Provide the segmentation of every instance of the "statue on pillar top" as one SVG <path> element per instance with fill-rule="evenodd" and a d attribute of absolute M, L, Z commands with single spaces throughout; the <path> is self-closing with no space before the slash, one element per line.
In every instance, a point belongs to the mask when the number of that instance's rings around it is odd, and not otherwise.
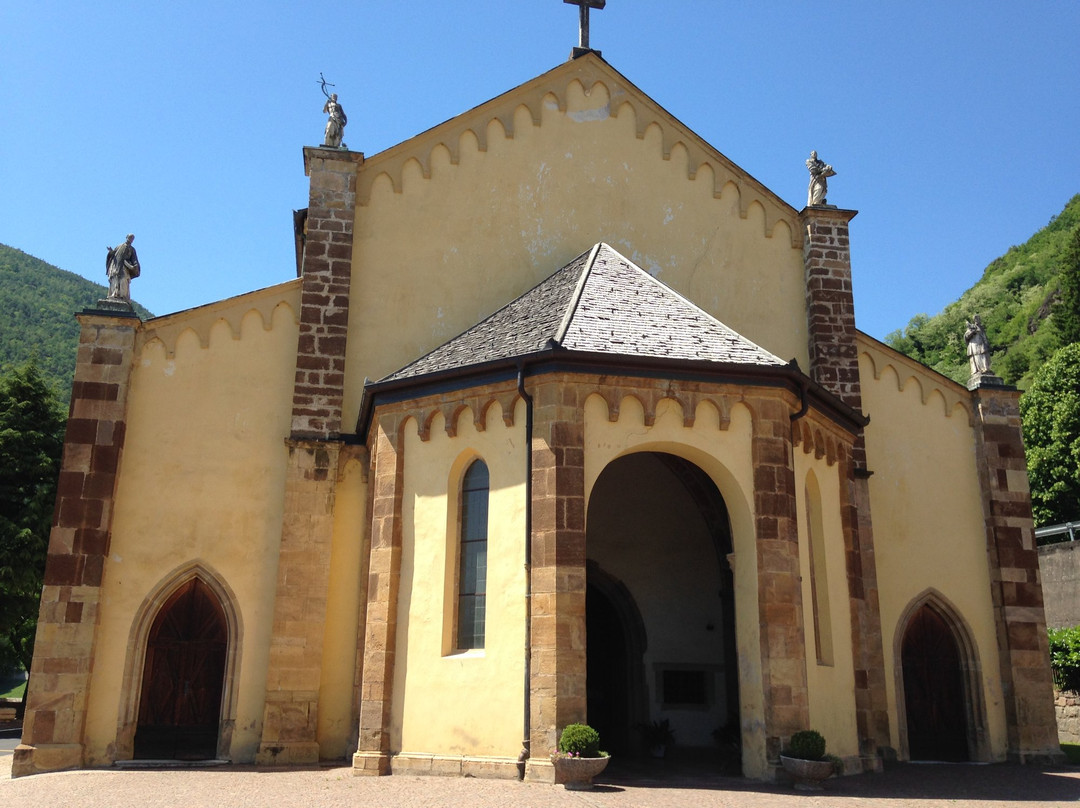
<path fill-rule="evenodd" d="M 329 116 L 325 127 L 323 147 L 347 149 L 347 147 L 342 141 L 344 129 L 347 123 L 347 117 L 336 93 L 327 93 L 326 86 L 335 86 L 328 83 L 320 72 L 320 80 L 322 92 L 327 99 L 322 111 Z"/>
<path fill-rule="evenodd" d="M 130 305 L 130 280 L 139 277 L 141 269 L 135 248 L 133 246 L 134 234 L 128 234 L 124 243 L 116 247 L 107 247 L 106 269 L 109 286 L 109 290 L 107 300 L 124 302 Z"/>
<path fill-rule="evenodd" d="M 807 206 L 823 206 L 827 204 L 826 198 L 827 190 L 827 178 L 837 174 L 832 166 L 819 159 L 816 151 L 811 151 L 810 158 L 805 162 L 810 174 Z"/>
<path fill-rule="evenodd" d="M 970 372 L 968 387 L 971 391 L 980 386 L 1004 386 L 1004 381 L 991 372 L 990 361 L 990 347 L 986 332 L 979 315 L 975 314 L 972 321 L 965 321 L 965 328 L 964 337 L 969 364 Z"/>

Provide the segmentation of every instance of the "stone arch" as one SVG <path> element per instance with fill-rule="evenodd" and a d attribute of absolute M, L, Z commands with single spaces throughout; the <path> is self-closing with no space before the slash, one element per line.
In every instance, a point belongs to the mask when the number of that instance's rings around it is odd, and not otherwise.
<path fill-rule="evenodd" d="M 906 760 L 911 759 L 909 724 L 909 700 L 905 688 L 903 661 L 904 640 L 913 623 L 925 608 L 943 622 L 956 648 L 958 656 L 968 759 L 975 761 L 990 761 L 990 751 L 985 704 L 982 686 L 982 671 L 977 647 L 970 627 L 954 604 L 935 588 L 928 588 L 910 601 L 897 622 L 893 638 L 894 675 L 899 737 L 899 757 Z"/>
<path fill-rule="evenodd" d="M 222 577 L 202 560 L 193 560 L 176 568 L 164 577 L 147 595 L 135 613 L 128 641 L 118 720 L 114 759 L 119 760 L 131 759 L 134 752 L 134 740 L 140 704 L 147 645 L 152 627 L 162 608 L 176 592 L 196 578 L 207 586 L 216 598 L 224 616 L 227 636 L 217 749 L 217 757 L 229 758 L 237 712 L 238 696 L 237 690 L 243 633 L 240 609 L 235 594 Z"/>

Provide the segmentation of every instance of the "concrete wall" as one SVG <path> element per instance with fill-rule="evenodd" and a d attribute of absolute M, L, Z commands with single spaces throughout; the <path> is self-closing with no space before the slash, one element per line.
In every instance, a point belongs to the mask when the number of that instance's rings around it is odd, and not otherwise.
<path fill-rule="evenodd" d="M 1039 563 L 1041 574 L 1047 626 L 1053 628 L 1061 628 L 1080 625 L 1080 541 L 1051 544 L 1039 547 Z"/>

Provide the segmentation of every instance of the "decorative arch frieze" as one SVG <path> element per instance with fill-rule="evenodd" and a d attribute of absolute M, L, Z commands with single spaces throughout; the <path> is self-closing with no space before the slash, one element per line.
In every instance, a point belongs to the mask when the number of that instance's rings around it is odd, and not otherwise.
<path fill-rule="evenodd" d="M 801 249 L 804 237 L 803 228 L 794 225 L 798 215 L 795 210 L 625 80 L 620 74 L 601 60 L 585 57 L 541 76 L 458 117 L 367 159 L 357 174 L 357 205 L 364 208 L 370 203 L 374 186 L 381 176 L 387 177 L 395 194 L 403 193 L 403 176 L 406 164 L 414 160 L 420 165 L 424 179 L 431 179 L 432 152 L 441 146 L 449 152 L 451 165 L 460 165 L 462 138 L 473 135 L 478 153 L 487 152 L 489 124 L 498 122 L 506 139 L 514 139 L 516 112 L 524 107 L 535 129 L 543 125 L 543 109 L 553 101 L 559 114 L 567 114 L 569 93 L 576 92 L 589 96 L 599 92 L 607 93 L 608 102 L 602 110 L 605 115 L 616 118 L 630 111 L 634 116 L 634 129 L 638 140 L 645 140 L 649 129 L 655 126 L 659 132 L 657 157 L 668 162 L 677 146 L 683 151 L 682 167 L 688 181 L 693 181 L 705 166 L 713 172 L 713 198 L 720 199 L 725 184 L 733 184 L 739 192 L 739 212 L 742 219 L 748 218 L 751 205 L 755 203 L 762 207 L 765 236 L 771 238 L 780 222 L 785 223 L 792 248 Z"/>
<path fill-rule="evenodd" d="M 970 393 L 963 386 L 915 361 L 860 333 L 858 337 L 860 356 L 866 359 L 870 366 L 875 381 L 889 381 L 896 386 L 897 392 L 904 392 L 910 384 L 914 384 L 918 390 L 920 402 L 925 406 L 939 406 L 931 402 L 935 397 L 939 400 L 943 415 L 950 419 L 958 408 L 966 415 L 969 426 L 975 426 L 975 415 Z"/>
<path fill-rule="evenodd" d="M 156 342 L 162 345 L 168 359 L 174 359 L 178 341 L 183 334 L 190 332 L 195 335 L 201 348 L 206 349 L 210 344 L 212 330 L 224 322 L 233 340 L 242 339 L 244 324 L 250 314 L 255 313 L 264 331 L 272 331 L 276 317 L 284 316 L 299 325 L 299 279 L 286 283 L 202 307 L 147 320 L 137 334 L 136 353 Z"/>
<path fill-rule="evenodd" d="M 142 688 L 143 672 L 149 635 L 154 622 L 161 609 L 178 589 L 196 578 L 208 587 L 217 599 L 224 613 L 228 635 L 217 750 L 218 757 L 228 758 L 237 714 L 238 694 L 237 689 L 243 634 L 241 611 L 237 597 L 223 577 L 204 561 L 193 559 L 173 569 L 148 593 L 134 615 L 127 645 L 113 760 L 126 760 L 132 757 Z"/>

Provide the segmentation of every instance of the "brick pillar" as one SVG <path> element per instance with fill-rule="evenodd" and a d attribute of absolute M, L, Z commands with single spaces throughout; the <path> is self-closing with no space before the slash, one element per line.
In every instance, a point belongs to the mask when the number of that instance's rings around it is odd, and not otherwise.
<path fill-rule="evenodd" d="M 15 751 L 12 776 L 77 767 L 83 764 L 83 738 L 105 559 L 108 555 L 115 486 L 125 434 L 128 385 L 139 318 L 129 312 L 86 311 L 78 316 L 81 331 L 54 518 L 50 538 L 21 745 Z"/>
<path fill-rule="evenodd" d="M 983 493 L 993 602 L 996 618 L 1001 676 L 1007 723 L 1008 757 L 1021 762 L 1062 762 L 1055 717 L 1045 618 L 1018 402 L 1020 394 L 1012 387 L 983 385 L 972 393 L 976 411 L 976 450 Z"/>
<path fill-rule="evenodd" d="M 532 449 L 531 683 L 531 757 L 527 764 L 526 779 L 554 783 L 554 772 L 546 753 L 557 746 L 558 734 L 567 724 L 587 721 L 585 604 L 586 582 L 583 406 L 576 400 L 567 401 L 559 379 L 538 384 L 534 396 L 534 426 Z"/>
<path fill-rule="evenodd" d="M 310 147 L 304 149 L 305 170 L 310 179 L 309 203 L 304 246 L 301 311 L 293 405 L 292 432 L 294 438 L 333 439 L 340 436 L 352 261 L 357 169 L 363 162 L 363 153 Z"/>
<path fill-rule="evenodd" d="M 385 418 L 378 421 L 371 451 L 372 464 L 371 537 L 363 669 L 358 750 L 353 757 L 354 774 L 362 775 L 390 775 L 392 689 L 396 644 L 397 613 L 401 571 L 403 459 L 397 418 Z"/>
<path fill-rule="evenodd" d="M 861 385 L 858 365 L 848 224 L 858 212 L 827 207 L 807 207 L 799 214 L 806 229 L 803 254 L 804 260 L 808 327 L 808 342 L 811 378 L 856 410 L 861 410 Z"/>
<path fill-rule="evenodd" d="M 256 758 L 260 764 L 309 764 L 320 760 L 317 739 L 318 695 L 322 662 L 323 629 L 328 591 L 335 491 L 340 450 L 345 359 L 352 266 L 352 238 L 355 213 L 356 172 L 363 161 L 362 153 L 332 149 L 304 148 L 305 172 L 311 178 L 302 267 L 301 310 L 293 397 L 291 437 L 288 441 L 283 520 L 261 742 Z"/>
<path fill-rule="evenodd" d="M 801 596 L 798 526 L 791 438 L 790 409 L 781 399 L 762 399 L 757 402 L 753 421 L 752 458 L 754 469 L 754 502 L 757 556 L 762 682 L 767 762 L 777 765 L 782 743 L 795 732 L 807 728 L 809 722 L 803 606 Z"/>
<path fill-rule="evenodd" d="M 826 206 L 806 207 L 800 214 L 805 229 L 804 258 L 810 377 L 857 411 L 862 410 L 861 389 L 853 296 L 849 224 L 858 212 Z M 857 434 L 845 473 L 847 494 L 843 509 L 855 677 L 855 691 L 860 754 L 864 769 L 881 767 L 877 755 L 890 744 L 883 651 L 870 504 L 867 461 L 863 433 Z"/>

